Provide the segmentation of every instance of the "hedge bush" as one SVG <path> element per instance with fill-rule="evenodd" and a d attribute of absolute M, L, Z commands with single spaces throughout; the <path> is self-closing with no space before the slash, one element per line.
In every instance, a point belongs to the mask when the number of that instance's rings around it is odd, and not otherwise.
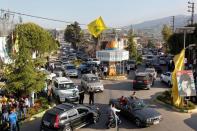
<path fill-rule="evenodd" d="M 197 108 L 196 107 L 196 105 L 190 101 L 188 101 L 188 104 L 183 104 L 182 106 L 178 107 L 173 105 L 172 100 L 172 96 L 171 98 L 172 91 L 170 90 L 168 91 L 164 91 L 161 95 L 157 96 L 157 99 L 165 103 L 173 106 L 177 108 L 178 109 L 182 110 L 181 111 L 185 110 L 189 110 Z"/>

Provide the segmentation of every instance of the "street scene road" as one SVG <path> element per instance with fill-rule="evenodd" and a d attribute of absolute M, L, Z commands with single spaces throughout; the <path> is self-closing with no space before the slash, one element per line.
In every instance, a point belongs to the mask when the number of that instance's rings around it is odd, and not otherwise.
<path fill-rule="evenodd" d="M 108 0 L 80 1 L 63 1 L 59 0 L 53 1 L 31 1 L 21 0 L 9 2 L 2 0 L 0 6 L 0 131 L 115 131 L 197 131 L 197 44 L 196 1 L 192 0 L 167 0 L 163 1 L 131 0 L 120 1 Z"/>
<path fill-rule="evenodd" d="M 157 95 L 162 92 L 169 89 L 166 84 L 162 83 L 161 83 L 159 78 L 157 78 L 157 79 L 154 86 L 149 90 L 141 90 L 137 91 L 136 96 L 144 100 L 150 106 L 158 111 L 162 114 L 163 118 L 162 122 L 158 125 L 154 125 L 150 127 L 144 128 L 137 128 L 133 122 L 122 116 L 120 116 L 121 121 L 122 119 L 122 123 L 123 124 L 119 125 L 119 130 L 121 131 L 134 130 L 139 131 L 137 130 L 146 131 L 172 131 L 176 130 L 185 131 L 193 131 L 197 130 L 197 126 L 195 122 L 196 119 L 197 121 L 197 114 L 195 115 L 196 114 L 179 113 L 154 101 Z M 83 131 L 98 131 L 105 130 L 113 131 L 116 129 L 114 128 L 110 129 L 106 129 L 106 125 L 105 124 L 107 121 L 107 110 L 109 107 L 109 99 L 114 98 L 118 98 L 122 96 L 129 96 L 131 95 L 133 90 L 132 87 L 132 79 L 134 75 L 134 71 L 130 71 L 130 75 L 128 80 L 120 81 L 115 81 L 103 80 L 105 90 L 101 93 L 97 93 L 95 96 L 95 104 L 102 110 L 101 117 L 98 123 L 94 125 L 87 126 L 80 129 L 78 130 Z M 32 131 L 39 130 L 40 126 L 41 118 L 38 118 L 38 119 L 28 122 L 23 125 L 22 126 L 21 131 L 27 131 L 25 130 Z M 84 102 L 88 104 L 89 97 L 88 93 L 87 95 L 86 93 Z M 80 84 L 80 79 L 73 79 L 74 82 Z"/>

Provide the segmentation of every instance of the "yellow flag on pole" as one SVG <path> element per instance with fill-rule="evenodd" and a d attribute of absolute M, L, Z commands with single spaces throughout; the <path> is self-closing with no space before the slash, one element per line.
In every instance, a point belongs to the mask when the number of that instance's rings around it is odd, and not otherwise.
<path fill-rule="evenodd" d="M 101 33 L 106 29 L 107 29 L 107 28 L 101 16 L 99 18 L 95 20 L 88 24 L 88 29 L 90 33 L 91 34 L 95 37 L 97 38 L 100 34 Z"/>
<path fill-rule="evenodd" d="M 172 91 L 173 103 L 174 105 L 179 107 L 181 105 L 182 99 L 179 95 L 178 88 L 177 80 L 176 76 L 176 72 L 179 71 L 184 70 L 184 65 L 185 53 L 185 49 L 183 49 L 180 54 L 176 55 L 173 60 L 175 65 L 174 72 L 173 70 L 172 77 L 172 85 L 173 83 Z"/>

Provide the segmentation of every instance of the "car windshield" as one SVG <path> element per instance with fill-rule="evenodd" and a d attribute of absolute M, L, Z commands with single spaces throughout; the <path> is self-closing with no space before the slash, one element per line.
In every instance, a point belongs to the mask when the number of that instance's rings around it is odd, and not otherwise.
<path fill-rule="evenodd" d="M 89 79 L 88 77 L 88 82 L 92 83 L 93 82 L 99 82 L 99 81 L 98 77 L 90 77 Z"/>
<path fill-rule="evenodd" d="M 154 73 L 154 70 L 152 69 L 146 69 L 146 72 L 153 73 Z"/>
<path fill-rule="evenodd" d="M 65 83 L 63 84 L 59 84 L 59 89 L 70 89 L 75 88 L 75 87 L 74 83 Z"/>
<path fill-rule="evenodd" d="M 66 68 L 67 70 L 76 69 L 75 66 L 67 66 Z"/>
<path fill-rule="evenodd" d="M 147 56 L 147 59 L 153 59 L 153 56 Z"/>
<path fill-rule="evenodd" d="M 135 101 L 132 105 L 132 108 L 135 109 L 141 109 L 147 106 L 143 101 L 144 100 L 137 100 L 139 101 Z"/>
<path fill-rule="evenodd" d="M 135 64 L 135 61 L 128 61 L 128 64 Z"/>

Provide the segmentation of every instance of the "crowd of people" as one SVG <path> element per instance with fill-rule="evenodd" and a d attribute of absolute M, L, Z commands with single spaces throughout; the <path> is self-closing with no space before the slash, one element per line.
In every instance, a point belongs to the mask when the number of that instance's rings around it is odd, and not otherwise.
<path fill-rule="evenodd" d="M 9 131 L 18 131 L 20 129 L 19 126 L 19 121 L 24 119 L 27 118 L 27 112 L 30 107 L 30 103 L 28 97 L 22 97 L 19 99 L 18 100 L 13 97 L 8 97 L 4 96 L 0 98 L 0 129 L 1 131 L 5 131 L 9 129 Z"/>

